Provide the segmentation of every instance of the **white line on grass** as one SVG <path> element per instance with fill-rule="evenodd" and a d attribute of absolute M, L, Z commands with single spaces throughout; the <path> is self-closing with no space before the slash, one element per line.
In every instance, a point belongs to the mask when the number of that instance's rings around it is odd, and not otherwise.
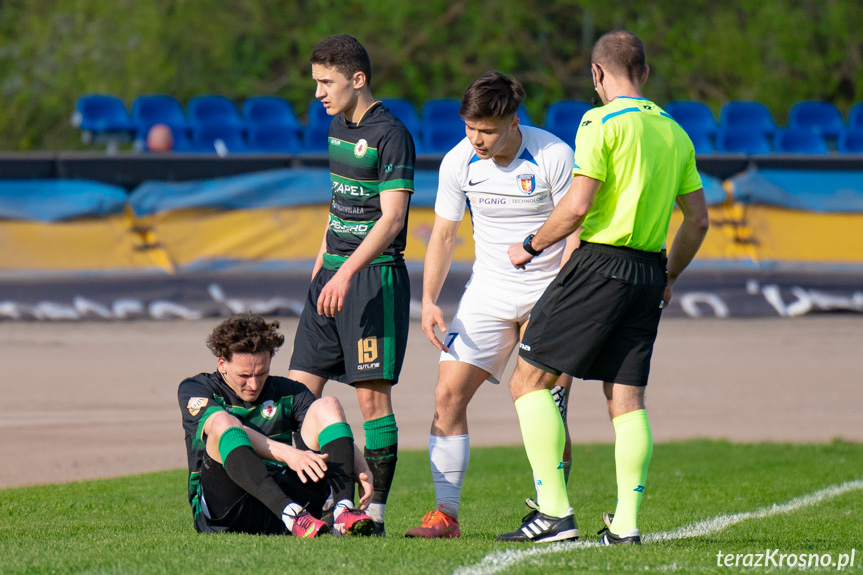
<path fill-rule="evenodd" d="M 812 506 L 852 491 L 863 489 L 863 479 L 858 479 L 829 487 L 791 500 L 783 505 L 774 504 L 754 511 L 718 516 L 691 524 L 672 531 L 648 534 L 643 537 L 643 543 L 677 540 L 702 536 L 717 532 L 748 519 L 759 519 L 792 512 L 804 507 Z M 599 546 L 599 541 L 576 541 L 533 546 L 526 548 L 496 551 L 487 555 L 477 564 L 457 569 L 454 575 L 490 575 L 504 570 L 531 557 L 554 554 L 581 548 L 586 548 Z"/>

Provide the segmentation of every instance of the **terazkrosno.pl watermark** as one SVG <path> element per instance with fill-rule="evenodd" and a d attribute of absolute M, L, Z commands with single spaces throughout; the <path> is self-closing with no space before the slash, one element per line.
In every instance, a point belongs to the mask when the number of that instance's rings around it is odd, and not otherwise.
<path fill-rule="evenodd" d="M 804 553 L 785 553 L 778 549 L 765 549 L 764 552 L 746 553 L 724 553 L 720 550 L 717 554 L 717 566 L 722 567 L 788 567 L 800 569 L 817 568 L 833 568 L 840 570 L 855 567 L 856 549 L 852 549 L 849 553 L 832 554 Z"/>

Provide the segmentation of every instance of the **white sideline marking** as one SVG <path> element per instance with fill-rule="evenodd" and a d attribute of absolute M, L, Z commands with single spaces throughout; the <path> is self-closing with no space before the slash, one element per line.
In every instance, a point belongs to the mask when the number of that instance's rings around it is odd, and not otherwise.
<path fill-rule="evenodd" d="M 643 543 L 677 540 L 702 536 L 717 532 L 748 519 L 759 519 L 792 512 L 804 507 L 812 506 L 852 491 L 863 489 L 863 478 L 836 485 L 793 499 L 782 505 L 776 504 L 749 512 L 718 516 L 691 524 L 672 531 L 648 534 L 643 537 Z M 581 548 L 599 547 L 599 541 L 577 541 L 538 545 L 522 549 L 510 549 L 502 551 L 496 551 L 487 555 L 477 564 L 457 569 L 453 575 L 488 575 L 502 571 L 526 559 L 537 556 L 554 554 Z"/>

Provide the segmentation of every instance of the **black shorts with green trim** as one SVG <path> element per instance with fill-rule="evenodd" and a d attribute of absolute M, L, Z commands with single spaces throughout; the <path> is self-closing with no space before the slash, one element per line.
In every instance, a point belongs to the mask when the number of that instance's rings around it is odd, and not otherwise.
<path fill-rule="evenodd" d="M 573 254 L 535 306 L 520 346 L 519 356 L 532 365 L 551 373 L 566 373 L 581 379 L 599 380 L 637 386 L 647 385 L 653 347 L 662 310 L 661 306 L 666 284 L 666 260 L 664 254 L 584 242 Z"/>
<path fill-rule="evenodd" d="M 202 501 L 201 506 L 194 518 L 195 529 L 202 533 L 215 533 L 226 532 L 268 535 L 278 535 L 287 534 L 287 529 L 283 521 L 261 502 L 253 497 L 232 481 L 222 465 L 205 454 L 202 468 L 199 495 Z M 326 478 L 316 482 L 310 481 L 303 483 L 295 471 L 285 468 L 268 465 L 268 471 L 289 498 L 302 506 L 314 516 L 320 519 L 323 505 L 331 491 Z"/>
<path fill-rule="evenodd" d="M 290 368 L 352 385 L 358 381 L 387 380 L 397 384 L 405 355 L 410 317 L 410 287 L 407 269 L 402 266 L 381 265 L 364 268 L 352 280 L 342 311 L 331 318 L 317 314 L 318 294 L 337 271 L 322 268 L 312 281 L 296 333 Z"/>

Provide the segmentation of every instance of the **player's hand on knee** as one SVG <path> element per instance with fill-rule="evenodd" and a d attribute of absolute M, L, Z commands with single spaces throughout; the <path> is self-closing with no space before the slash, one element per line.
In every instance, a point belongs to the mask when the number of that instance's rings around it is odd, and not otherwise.
<path fill-rule="evenodd" d="M 373 481 L 370 473 L 360 472 L 357 477 L 358 491 L 360 495 L 358 509 L 366 509 L 370 503 L 374 492 L 373 485 Z"/>
<path fill-rule="evenodd" d="M 423 331 L 432 344 L 441 351 L 448 352 L 448 348 L 443 343 L 436 335 L 435 330 L 436 325 L 445 334 L 447 329 L 445 324 L 442 311 L 440 307 L 434 304 L 424 303 L 422 309 L 422 318 L 421 323 Z"/>
<path fill-rule="evenodd" d="M 314 482 L 324 478 L 327 468 L 325 461 L 328 456 L 327 454 L 321 454 L 310 451 L 295 449 L 286 462 L 290 469 L 296 472 L 302 482 L 306 483 L 310 480 Z"/>

